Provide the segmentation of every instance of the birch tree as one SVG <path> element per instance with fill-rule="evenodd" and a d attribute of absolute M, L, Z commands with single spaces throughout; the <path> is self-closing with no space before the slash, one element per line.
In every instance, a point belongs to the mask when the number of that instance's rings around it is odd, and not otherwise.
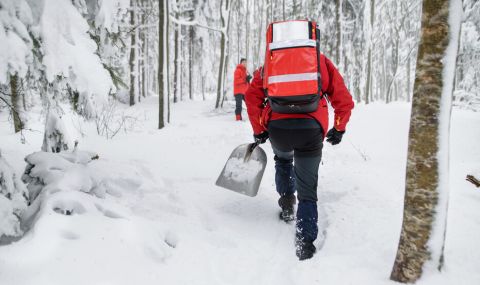
<path fill-rule="evenodd" d="M 224 91 L 224 78 L 223 76 L 225 71 L 226 65 L 226 56 L 227 52 L 228 34 L 227 36 L 229 26 L 230 14 L 231 11 L 230 6 L 230 2 L 235 0 L 221 0 L 220 9 L 221 32 L 220 49 L 221 53 L 220 54 L 220 60 L 218 76 L 217 83 L 217 96 L 215 106 L 215 108 L 219 108 L 221 99 Z"/>

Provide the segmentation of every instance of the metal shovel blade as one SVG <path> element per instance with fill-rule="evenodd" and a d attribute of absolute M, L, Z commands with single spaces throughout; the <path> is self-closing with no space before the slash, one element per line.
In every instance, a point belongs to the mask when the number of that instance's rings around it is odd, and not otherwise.
<path fill-rule="evenodd" d="M 258 191 L 263 175 L 267 162 L 267 157 L 263 149 L 258 146 L 254 143 L 250 144 L 243 144 L 234 149 L 216 182 L 216 185 L 236 192 L 242 194 L 253 197 L 257 195 Z"/>

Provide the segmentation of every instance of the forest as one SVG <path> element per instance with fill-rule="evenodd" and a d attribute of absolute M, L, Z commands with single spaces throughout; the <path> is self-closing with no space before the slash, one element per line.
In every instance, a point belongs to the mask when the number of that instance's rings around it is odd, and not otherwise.
<path fill-rule="evenodd" d="M 247 69 L 251 73 L 262 65 L 265 46 L 264 35 L 268 23 L 292 19 L 310 19 L 318 21 L 321 32 L 321 51 L 332 59 L 344 76 L 346 83 L 356 102 L 377 102 L 410 101 L 412 97 L 420 29 L 421 1 L 361 1 L 349 0 L 327 1 L 288 0 L 242 1 L 229 0 L 217 1 L 187 0 L 169 1 L 135 0 L 94 1 L 84 0 L 72 1 L 59 9 L 55 1 L 20 1 L 2 1 L 2 41 L 0 83 L 2 110 L 11 113 L 15 130 L 19 132 L 26 123 L 29 111 L 33 105 L 55 106 L 68 101 L 74 110 L 86 118 L 98 117 L 107 102 L 115 101 L 132 105 L 153 94 L 159 94 L 158 59 L 165 58 L 165 121 L 170 122 L 171 105 L 183 100 L 204 99 L 216 93 L 215 108 L 221 108 L 225 100 L 233 100 L 232 86 L 233 70 L 242 57 L 247 59 Z M 455 104 L 478 111 L 479 97 L 479 6 L 477 1 L 465 0 L 455 77 Z M 167 43 L 159 54 L 159 26 L 166 31 Z M 159 24 L 159 4 L 165 5 L 166 26 Z"/>
<path fill-rule="evenodd" d="M 0 284 L 158 284 L 159 280 L 169 284 L 390 284 L 400 283 L 432 284 L 479 284 L 480 223 L 478 213 L 480 178 L 480 127 L 480 0 L 41 0 L 0 0 Z M 340 146 L 323 143 L 318 181 L 318 235 L 314 259 L 298 263 L 292 250 L 296 224 L 281 225 L 276 218 L 277 153 L 271 142 L 263 145 L 268 160 L 258 196 L 249 199 L 215 186 L 215 182 L 234 146 L 258 140 L 248 100 L 243 103 L 243 119 L 235 121 L 234 73 L 244 58 L 247 75 L 252 75 L 265 64 L 269 24 L 295 20 L 314 21 L 319 29 L 319 52 L 337 68 L 355 106 L 348 127 L 341 129 Z M 337 126 L 337 109 L 328 96 L 330 125 Z M 322 135 L 330 139 L 325 128 Z"/>

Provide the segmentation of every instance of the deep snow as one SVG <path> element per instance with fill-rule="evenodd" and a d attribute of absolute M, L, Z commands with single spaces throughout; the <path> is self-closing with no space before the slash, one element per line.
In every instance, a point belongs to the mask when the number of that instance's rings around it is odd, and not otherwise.
<path fill-rule="evenodd" d="M 0 284 L 277 284 L 396 284 L 388 280 L 395 256 L 401 227 L 409 113 L 409 105 L 404 103 L 359 105 L 354 111 L 343 142 L 337 146 L 325 145 L 319 183 L 319 225 L 322 230 L 316 244 L 321 250 L 310 260 L 299 262 L 295 256 L 293 243 L 294 227 L 278 220 L 277 194 L 274 189 L 274 169 L 273 156 L 269 142 L 263 145 L 269 159 L 259 193 L 254 199 L 214 186 L 215 181 L 234 147 L 253 141 L 249 122 L 234 122 L 233 104 L 220 111 L 212 111 L 213 102 L 183 102 L 173 105 L 172 123 L 162 130 L 157 130 L 157 101 L 153 96 L 128 111 L 138 116 L 137 128 L 108 140 L 95 134 L 93 125 L 78 120 L 73 116 L 65 116 L 71 130 L 75 127 L 87 136 L 79 138 L 79 149 L 97 152 L 101 158 L 89 164 L 116 189 L 103 199 L 77 191 L 60 191 L 47 198 L 50 205 L 23 239 L 10 245 L 0 246 Z M 478 146 L 480 117 L 478 113 L 453 109 L 451 132 L 450 202 L 445 253 L 446 264 L 444 273 L 429 272 L 417 283 L 422 285 L 463 284 L 480 284 L 480 217 L 479 213 L 480 191 L 465 180 L 466 174 L 479 168 L 480 152 Z M 41 149 L 42 132 L 25 132 L 27 144 L 21 145 L 19 136 L 13 134 L 6 116 L 3 112 L 0 116 L 0 150 L 19 175 L 25 168 L 24 156 Z M 61 215 L 53 208 L 64 207 L 69 204 L 82 205 L 83 211 L 71 216 Z M 31 118 L 32 129 L 43 130 L 42 118 Z"/>

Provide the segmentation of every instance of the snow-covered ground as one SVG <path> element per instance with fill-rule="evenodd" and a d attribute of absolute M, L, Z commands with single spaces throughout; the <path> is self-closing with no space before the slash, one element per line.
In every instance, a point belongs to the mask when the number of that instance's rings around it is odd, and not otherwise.
<path fill-rule="evenodd" d="M 213 102 L 184 102 L 173 105 L 172 123 L 162 130 L 156 130 L 157 120 L 156 100 L 153 96 L 128 111 L 138 118 L 134 129 L 108 140 L 95 134 L 94 125 L 66 116 L 69 127 L 87 135 L 79 138 L 79 148 L 98 153 L 101 159 L 89 163 L 89 172 L 99 177 L 109 190 L 104 198 L 72 190 L 56 192 L 45 198 L 46 204 L 30 231 L 20 241 L 0 247 L 0 284 L 69 284 L 273 284 L 277 285 L 306 284 L 396 284 L 388 280 L 396 252 L 402 220 L 403 199 L 409 116 L 409 105 L 404 103 L 359 105 L 354 111 L 343 142 L 337 146 L 325 145 L 319 184 L 319 222 L 323 233 L 316 244 L 321 250 L 310 260 L 298 262 L 293 245 L 294 225 L 278 221 L 277 195 L 275 191 L 273 155 L 269 143 L 262 145 L 270 159 L 257 197 L 252 198 L 213 186 L 234 146 L 252 141 L 249 121 L 235 122 L 232 104 L 219 111 L 212 111 Z M 451 189 L 445 253 L 446 265 L 443 274 L 428 273 L 417 283 L 422 285 L 463 284 L 480 284 L 480 190 L 464 180 L 466 175 L 480 168 L 480 127 L 480 114 L 454 109 L 452 117 L 451 144 Z M 20 144 L 20 135 L 12 135 L 11 124 L 4 113 L 0 115 L 0 147 L 3 155 L 20 176 L 25 167 L 24 156 L 41 149 L 42 132 L 26 131 L 26 144 Z M 30 120 L 32 129 L 42 131 L 41 116 Z M 63 215 L 59 209 L 74 209 L 74 215 Z"/>

